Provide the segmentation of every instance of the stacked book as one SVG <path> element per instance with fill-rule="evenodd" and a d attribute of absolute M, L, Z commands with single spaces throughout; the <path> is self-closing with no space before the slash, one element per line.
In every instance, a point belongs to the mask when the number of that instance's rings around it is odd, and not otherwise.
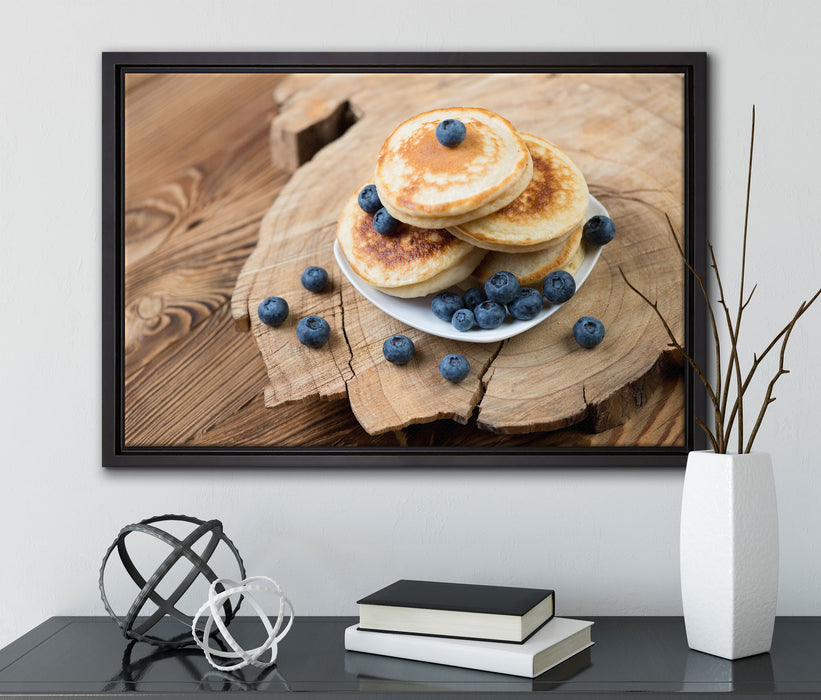
<path fill-rule="evenodd" d="M 400 580 L 358 601 L 361 620 L 345 630 L 345 650 L 534 678 L 591 646 L 591 622 L 555 617 L 555 596 L 552 590 L 410 580 Z"/>

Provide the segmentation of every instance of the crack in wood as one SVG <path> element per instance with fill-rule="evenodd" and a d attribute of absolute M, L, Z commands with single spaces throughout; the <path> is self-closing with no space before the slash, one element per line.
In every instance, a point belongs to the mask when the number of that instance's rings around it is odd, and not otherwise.
<path fill-rule="evenodd" d="M 357 376 L 353 366 L 353 349 L 349 340 L 345 320 L 345 309 L 342 297 L 342 288 L 340 286 L 336 293 L 338 298 L 338 307 L 340 311 L 340 323 L 342 334 L 348 349 L 348 353 L 349 357 L 348 362 L 348 366 L 350 370 L 350 378 L 343 377 L 346 387 L 346 392 L 348 388 L 348 382 L 352 380 Z"/>
<path fill-rule="evenodd" d="M 505 339 L 498 344 L 493 354 L 488 359 L 481 371 L 480 380 L 483 389 L 482 396 L 476 404 L 475 408 L 478 408 L 489 384 L 492 379 L 493 372 L 491 370 L 494 362 L 506 345 L 509 340 Z"/>

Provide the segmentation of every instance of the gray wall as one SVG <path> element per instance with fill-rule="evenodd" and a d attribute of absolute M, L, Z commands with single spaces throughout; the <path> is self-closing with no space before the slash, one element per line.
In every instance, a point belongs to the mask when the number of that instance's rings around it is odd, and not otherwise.
<path fill-rule="evenodd" d="M 749 278 L 761 283 L 747 320 L 746 360 L 821 282 L 817 160 L 821 151 L 821 70 L 817 55 L 817 2 L 461 2 L 355 2 L 282 3 L 148 0 L 138 3 L 85 2 L 22 2 L 6 6 L 0 36 L 3 78 L 0 93 L 1 376 L 0 646 L 53 614 L 104 614 L 95 584 L 100 557 L 120 526 L 153 514 L 175 511 L 222 519 L 252 572 L 277 577 L 301 614 L 354 614 L 356 597 L 401 576 L 556 587 L 561 614 L 679 614 L 678 527 L 682 471 L 655 469 L 447 472 L 261 472 L 111 473 L 99 467 L 100 420 L 100 52 L 106 50 L 592 50 L 706 50 L 711 55 L 711 237 L 734 290 L 742 225 L 751 103 L 758 105 L 758 139 L 750 231 Z M 780 507 L 781 572 L 779 614 L 821 614 L 821 580 L 817 387 L 821 384 L 821 369 L 814 357 L 821 340 L 821 306 L 808 313 L 793 339 L 787 365 L 794 372 L 783 379 L 757 446 L 773 454 Z"/>

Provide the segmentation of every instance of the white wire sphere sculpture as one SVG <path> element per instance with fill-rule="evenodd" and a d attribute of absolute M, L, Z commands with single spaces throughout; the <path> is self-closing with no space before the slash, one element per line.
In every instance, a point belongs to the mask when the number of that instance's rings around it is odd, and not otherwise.
<path fill-rule="evenodd" d="M 278 652 L 278 644 L 291 629 L 294 619 L 293 607 L 278 583 L 269 577 L 255 576 L 238 582 L 230 579 L 216 579 L 209 586 L 209 598 L 194 615 L 191 629 L 194 641 L 203 651 L 211 667 L 221 671 L 235 671 L 250 665 L 260 669 L 267 668 L 275 663 Z M 242 601 L 256 612 L 267 633 L 265 641 L 256 648 L 246 650 L 236 640 L 228 629 L 226 621 L 220 614 L 220 609 L 233 596 L 242 596 Z M 279 607 L 276 622 L 272 624 L 256 597 L 257 593 L 267 593 L 279 597 Z M 210 645 L 209 639 L 216 626 L 224 643 L 232 650 L 216 649 Z M 221 665 L 215 659 L 233 659 L 238 663 Z M 199 621 L 206 615 L 204 625 L 199 630 Z M 287 615 L 287 625 L 282 626 Z M 267 660 L 261 659 L 268 652 Z"/>

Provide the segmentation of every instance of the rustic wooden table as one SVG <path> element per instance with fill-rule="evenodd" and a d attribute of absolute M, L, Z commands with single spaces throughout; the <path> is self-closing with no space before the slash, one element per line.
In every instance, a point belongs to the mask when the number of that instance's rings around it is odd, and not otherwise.
<path fill-rule="evenodd" d="M 273 94 L 283 76 L 267 74 L 127 74 L 124 124 L 126 128 L 125 438 L 126 446 L 257 446 L 534 445 L 683 444 L 683 381 L 677 371 L 633 377 L 595 419 L 621 424 L 600 432 L 589 432 L 590 422 L 561 430 L 500 434 L 476 429 L 476 412 L 466 411 L 467 426 L 443 418 L 371 436 L 361 428 L 344 393 L 326 402 L 311 394 L 266 408 L 265 395 L 270 375 L 253 334 L 236 332 L 230 303 L 240 271 L 257 245 L 261 220 L 291 176 L 271 164 L 268 129 L 277 109 Z M 639 222 L 638 209 L 663 222 L 661 208 L 681 184 L 673 181 L 666 192 L 616 191 L 590 182 L 591 191 L 626 222 Z M 630 176 L 647 164 L 633 163 Z M 674 222 L 680 222 L 681 210 L 671 212 Z M 612 421 L 612 410 L 622 416 Z"/>

